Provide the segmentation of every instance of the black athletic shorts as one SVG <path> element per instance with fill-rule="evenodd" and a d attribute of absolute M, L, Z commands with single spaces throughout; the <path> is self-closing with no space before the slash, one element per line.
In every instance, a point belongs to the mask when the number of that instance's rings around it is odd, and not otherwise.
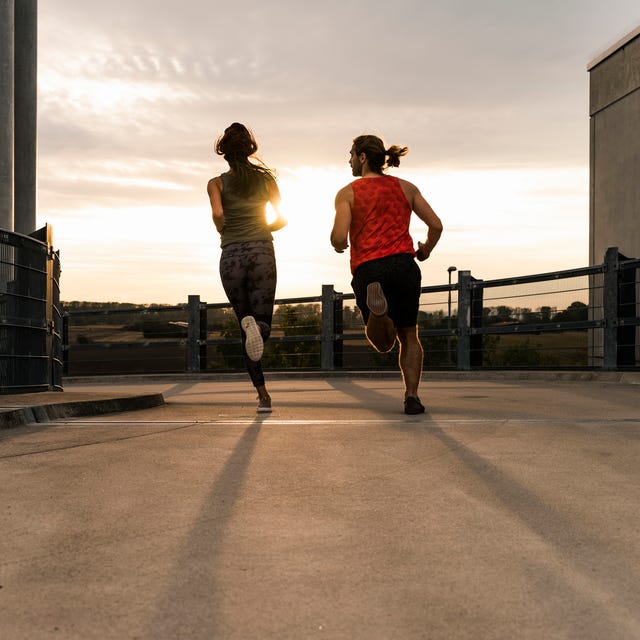
<path fill-rule="evenodd" d="M 351 284 L 356 297 L 356 303 L 362 314 L 365 325 L 370 313 L 366 303 L 366 295 L 367 285 L 376 281 L 380 283 L 388 303 L 388 314 L 396 327 L 403 328 L 416 326 L 421 288 L 421 271 L 413 256 L 409 254 L 398 254 L 366 262 L 358 266 L 353 276 Z"/>

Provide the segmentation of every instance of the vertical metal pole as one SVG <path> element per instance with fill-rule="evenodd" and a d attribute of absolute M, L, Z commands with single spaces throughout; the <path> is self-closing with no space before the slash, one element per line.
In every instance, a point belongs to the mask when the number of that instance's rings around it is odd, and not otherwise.
<path fill-rule="evenodd" d="M 14 0 L 0 0 L 0 228 L 9 231 L 14 231 L 14 83 Z"/>
<path fill-rule="evenodd" d="M 343 351 L 344 343 L 341 337 L 344 331 L 343 300 L 339 292 L 334 292 L 334 329 L 333 352 L 333 361 L 334 367 L 340 369 L 343 367 L 344 363 Z"/>
<path fill-rule="evenodd" d="M 200 295 L 188 295 L 188 317 L 187 350 L 187 371 L 190 373 L 196 373 L 200 371 L 200 354 L 199 347 L 200 325 Z"/>
<path fill-rule="evenodd" d="M 458 307 L 457 324 L 458 332 L 457 355 L 457 368 L 460 370 L 470 370 L 471 366 L 470 348 L 471 344 L 470 338 L 471 290 L 471 271 L 462 270 L 458 272 Z"/>
<path fill-rule="evenodd" d="M 613 370 L 617 368 L 618 334 L 617 328 L 618 298 L 618 247 L 611 247 L 606 250 L 605 259 L 604 283 L 603 292 L 604 322 L 603 337 L 603 370 Z"/>
<path fill-rule="evenodd" d="M 63 375 L 67 376 L 69 373 L 69 317 L 68 313 L 64 312 L 62 316 L 62 353 L 63 371 Z"/>
<path fill-rule="evenodd" d="M 199 371 L 203 371 L 206 370 L 207 364 L 207 340 L 208 336 L 207 329 L 207 307 L 206 302 L 200 302 L 199 309 Z"/>
<path fill-rule="evenodd" d="M 52 271 L 53 279 L 52 283 L 53 293 L 53 331 L 54 351 L 53 355 L 54 373 L 52 384 L 56 390 L 62 390 L 63 386 L 62 368 L 63 364 L 62 343 L 62 338 L 61 334 L 62 328 L 62 323 L 60 295 L 60 277 L 61 271 L 59 251 L 54 251 L 53 246 L 50 247 L 50 257 L 52 261 Z"/>
<path fill-rule="evenodd" d="M 483 295 L 484 291 L 481 285 L 477 285 L 483 281 L 472 277 L 470 279 L 470 322 L 469 327 L 471 332 L 470 339 L 470 365 L 473 367 L 482 367 L 483 363 L 483 334 L 473 333 L 474 329 L 481 328 L 483 324 Z"/>
<path fill-rule="evenodd" d="M 14 147 L 14 230 L 25 235 L 32 233 L 36 228 L 36 165 L 37 143 L 37 0 L 19 0 L 15 2 L 14 19 Z"/>
<path fill-rule="evenodd" d="M 47 224 L 44 231 L 46 238 L 47 251 L 46 266 L 46 295 L 45 314 L 47 330 L 46 341 L 47 371 L 47 382 L 49 390 L 53 390 L 54 359 L 54 332 L 55 328 L 54 323 L 54 284 L 53 239 L 52 229 L 51 225 Z"/>
<path fill-rule="evenodd" d="M 334 370 L 333 352 L 334 330 L 335 323 L 334 310 L 334 298 L 335 300 L 334 285 L 322 285 L 322 306 L 321 310 L 322 324 L 321 347 L 321 370 Z"/>
<path fill-rule="evenodd" d="M 627 320 L 635 318 L 637 301 L 636 290 L 636 268 L 624 268 L 624 262 L 630 259 L 619 252 L 617 273 L 618 279 L 618 307 L 617 316 L 618 320 L 617 339 L 617 367 L 634 366 L 636 362 L 636 327 L 632 324 L 626 324 Z"/>
<path fill-rule="evenodd" d="M 451 331 L 451 271 L 449 271 L 448 276 L 448 284 L 449 288 L 448 293 L 448 304 L 447 327 L 448 331 Z M 447 362 L 450 367 L 452 363 L 451 354 L 451 336 L 449 333 L 447 336 Z"/>
<path fill-rule="evenodd" d="M 455 266 L 451 266 L 447 268 L 448 274 L 448 308 L 447 327 L 448 331 L 451 331 L 451 283 L 452 273 L 458 269 Z M 450 367 L 452 365 L 451 350 L 451 336 L 450 333 L 447 337 L 447 362 Z"/>

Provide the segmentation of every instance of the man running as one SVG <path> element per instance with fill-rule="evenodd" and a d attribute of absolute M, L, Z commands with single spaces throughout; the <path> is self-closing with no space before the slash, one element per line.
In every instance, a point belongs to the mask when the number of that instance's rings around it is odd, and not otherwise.
<path fill-rule="evenodd" d="M 439 240 L 443 229 L 442 222 L 416 186 L 409 182 L 383 173 L 386 167 L 397 167 L 408 149 L 394 145 L 386 150 L 382 140 L 375 135 L 362 135 L 354 139 L 349 160 L 353 175 L 360 178 L 340 190 L 335 199 L 336 212 L 330 243 L 339 254 L 350 246 L 350 265 L 353 278 L 351 283 L 356 297 L 356 303 L 362 313 L 367 339 L 378 352 L 389 352 L 398 338 L 400 346 L 399 363 L 405 386 L 404 413 L 409 414 L 423 413 L 425 409 L 418 396 L 418 388 L 422 372 L 423 350 L 417 334 L 417 319 L 421 289 L 421 271 L 415 260 L 423 261 L 427 259 Z M 428 227 L 426 243 L 419 242 L 415 251 L 409 231 L 410 218 L 413 211 Z"/>

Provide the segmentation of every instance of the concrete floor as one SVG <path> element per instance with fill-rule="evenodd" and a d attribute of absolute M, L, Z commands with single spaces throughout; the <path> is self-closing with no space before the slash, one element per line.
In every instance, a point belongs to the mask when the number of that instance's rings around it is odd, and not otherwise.
<path fill-rule="evenodd" d="M 56 419 L 0 431 L 0 637 L 7 640 L 51 638 L 330 639 L 619 639 L 640 638 L 640 389 L 637 385 L 595 381 L 453 379 L 424 382 L 421 395 L 429 410 L 424 416 L 404 416 L 399 379 L 319 379 L 273 381 L 274 414 L 256 417 L 254 394 L 246 381 L 172 380 L 68 385 L 63 395 L 89 397 L 162 394 L 167 404 L 138 411 L 90 417 Z"/>

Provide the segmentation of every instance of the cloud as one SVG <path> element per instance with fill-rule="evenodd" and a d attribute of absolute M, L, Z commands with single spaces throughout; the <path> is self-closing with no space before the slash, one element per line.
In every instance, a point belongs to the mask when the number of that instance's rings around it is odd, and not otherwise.
<path fill-rule="evenodd" d="M 39 4 L 39 217 L 53 223 L 64 248 L 66 282 L 82 260 L 106 260 L 120 251 L 131 221 L 137 229 L 139 248 L 153 273 L 162 268 L 151 248 L 175 240 L 170 229 L 176 219 L 199 238 L 183 242 L 202 254 L 199 269 L 209 268 L 209 247 L 214 245 L 205 190 L 207 180 L 227 167 L 212 151 L 212 142 L 232 120 L 247 122 L 257 135 L 262 158 L 278 170 L 285 182 L 302 166 L 311 170 L 298 180 L 300 210 L 322 200 L 322 222 L 301 220 L 318 238 L 292 242 L 303 249 L 283 271 L 282 281 L 292 290 L 308 255 L 325 262 L 326 277 L 342 272 L 341 288 L 349 289 L 341 257 L 326 256 L 326 225 L 330 223 L 334 182 L 348 182 L 347 152 L 353 137 L 366 131 L 411 148 L 400 169 L 414 174 L 433 193 L 448 230 L 433 262 L 423 268 L 438 274 L 467 256 L 486 264 L 495 247 L 477 246 L 475 208 L 459 203 L 458 195 L 480 188 L 474 180 L 488 180 L 484 241 L 508 222 L 512 239 L 500 244 L 502 257 L 520 256 L 522 231 L 530 229 L 527 216 L 543 210 L 568 212 L 560 234 L 548 241 L 560 248 L 587 228 L 578 211 L 586 208 L 587 187 L 579 184 L 572 171 L 584 172 L 588 162 L 588 60 L 640 22 L 637 0 L 579 0 L 527 2 L 440 0 L 331 0 L 307 4 L 294 0 L 241 0 L 221 5 L 205 0 L 48 0 Z M 121 235 L 101 234 L 102 252 L 87 252 L 82 238 L 92 238 L 106 225 L 122 225 Z M 180 278 L 189 279 L 190 262 L 165 294 L 172 303 L 181 299 Z M 117 297 L 117 281 L 100 280 L 106 297 Z M 518 215 L 508 215 L 503 193 L 506 188 Z M 220 288 L 205 292 L 210 301 L 224 299 Z M 496 261 L 483 274 L 505 275 Z M 554 172 L 571 185 L 564 195 Z M 491 209 L 498 199 L 505 205 L 500 213 Z M 587 248 L 562 255 L 568 261 Z M 295 234 L 296 218 L 284 233 Z M 183 247 L 175 247 L 177 263 Z M 548 250 L 545 260 L 558 259 Z M 306 179 L 320 183 L 305 187 Z"/>
<path fill-rule="evenodd" d="M 557 164 L 560 157 L 572 162 L 586 150 L 575 142 L 585 138 L 587 77 L 583 35 L 575 35 L 595 11 L 571 1 L 563 8 L 554 3 L 453 2 L 445 4 L 404 0 L 391 4 L 358 0 L 307 5 L 281 0 L 268 4 L 246 1 L 212 11 L 210 2 L 185 0 L 178 10 L 174 2 L 110 2 L 51 0 L 43 12 L 42 133 L 45 143 L 62 138 L 57 128 L 78 132 L 78 145 L 94 149 L 96 128 L 114 153 L 123 153 L 123 147 L 140 157 L 165 153 L 186 159 L 209 147 L 207 142 L 230 121 L 241 120 L 253 125 L 279 164 L 291 153 L 319 165 L 337 161 L 326 138 L 348 140 L 366 127 L 411 144 L 420 162 L 486 164 L 531 162 Z M 630 4 L 618 2 L 607 11 L 613 13 Z"/>

